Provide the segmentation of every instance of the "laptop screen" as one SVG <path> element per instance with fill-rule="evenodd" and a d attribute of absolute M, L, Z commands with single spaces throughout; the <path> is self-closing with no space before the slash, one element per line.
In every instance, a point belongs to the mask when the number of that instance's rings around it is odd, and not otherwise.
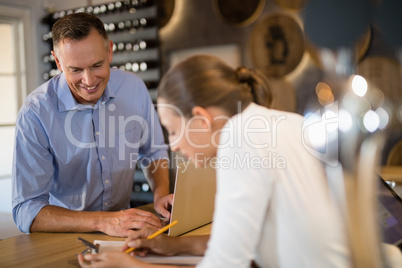
<path fill-rule="evenodd" d="M 379 213 L 381 228 L 383 235 L 383 242 L 395 245 L 399 247 L 402 251 L 402 200 L 384 180 L 380 177 L 378 196 Z"/>
<path fill-rule="evenodd" d="M 209 166 L 204 168 L 195 168 L 193 164 L 188 162 L 187 165 L 183 164 L 178 165 L 176 174 L 176 178 L 173 202 L 170 222 L 177 220 L 179 223 L 174 227 L 169 229 L 169 236 L 178 236 L 212 222 L 216 189 L 216 170 Z"/>

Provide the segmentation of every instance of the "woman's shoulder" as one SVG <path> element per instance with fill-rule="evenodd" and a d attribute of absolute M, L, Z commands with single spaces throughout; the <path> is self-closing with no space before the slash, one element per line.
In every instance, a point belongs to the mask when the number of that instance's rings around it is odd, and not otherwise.
<path fill-rule="evenodd" d="M 251 103 L 240 113 L 232 117 L 233 122 L 240 121 L 243 123 L 248 123 L 254 119 L 256 120 L 265 121 L 265 120 L 269 122 L 287 120 L 291 121 L 293 123 L 297 123 L 302 124 L 304 119 L 301 115 L 296 113 L 268 108 L 254 103 Z"/>

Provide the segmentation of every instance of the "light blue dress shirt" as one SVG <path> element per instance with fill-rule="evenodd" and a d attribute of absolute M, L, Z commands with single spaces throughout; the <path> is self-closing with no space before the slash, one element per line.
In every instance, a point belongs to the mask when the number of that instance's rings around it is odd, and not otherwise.
<path fill-rule="evenodd" d="M 14 221 L 22 232 L 28 233 L 33 220 L 41 209 L 48 204 L 79 211 L 115 211 L 129 208 L 136 164 L 144 165 L 158 159 L 168 159 L 167 150 L 159 120 L 147 90 L 142 80 L 134 74 L 112 68 L 109 81 L 103 95 L 94 106 L 80 104 L 76 102 L 67 84 L 63 73 L 42 85 L 28 96 L 18 115 L 16 126 L 12 181 L 12 201 Z"/>

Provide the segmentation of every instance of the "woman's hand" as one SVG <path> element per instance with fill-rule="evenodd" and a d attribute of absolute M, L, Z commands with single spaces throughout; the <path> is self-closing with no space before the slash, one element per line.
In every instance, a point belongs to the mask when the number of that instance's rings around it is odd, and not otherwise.
<path fill-rule="evenodd" d="M 144 256 L 149 252 L 161 255 L 165 255 L 169 256 L 178 254 L 176 248 L 178 244 L 175 243 L 176 237 L 170 237 L 163 234 L 156 237 L 152 239 L 147 239 L 145 238 L 157 231 L 157 229 L 150 227 L 146 227 L 142 229 L 137 231 L 130 231 L 127 240 L 126 238 L 126 243 L 122 249 L 124 251 L 129 248 L 136 248 L 136 254 L 140 256 Z"/>

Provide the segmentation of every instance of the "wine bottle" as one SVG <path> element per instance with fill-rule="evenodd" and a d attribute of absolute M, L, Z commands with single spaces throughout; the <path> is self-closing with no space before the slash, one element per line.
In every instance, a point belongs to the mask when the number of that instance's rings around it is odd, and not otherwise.
<path fill-rule="evenodd" d="M 155 25 L 155 23 L 154 19 L 148 18 L 141 18 L 139 21 L 141 26 L 145 28 L 147 27 L 151 27 Z"/>
<path fill-rule="evenodd" d="M 115 4 L 113 3 L 109 3 L 107 6 L 108 13 L 114 13 L 115 11 Z"/>
<path fill-rule="evenodd" d="M 117 50 L 119 51 L 123 51 L 125 48 L 125 44 L 123 42 L 119 42 L 117 45 Z"/>
<path fill-rule="evenodd" d="M 125 28 L 130 29 L 132 26 L 132 22 L 130 20 L 126 20 L 125 23 Z"/>
<path fill-rule="evenodd" d="M 153 48 L 158 46 L 158 42 L 155 40 L 143 40 L 141 39 L 137 41 L 138 44 L 141 50 L 144 50 L 149 48 Z"/>
<path fill-rule="evenodd" d="M 125 23 L 122 21 L 121 21 L 117 23 L 117 27 L 119 31 L 123 31 L 125 28 Z"/>
<path fill-rule="evenodd" d="M 132 21 L 132 27 L 134 28 L 138 28 L 140 25 L 140 23 L 138 19 L 136 19 Z"/>
<path fill-rule="evenodd" d="M 47 54 L 43 56 L 42 59 L 43 63 L 51 63 L 55 62 L 55 59 L 53 55 L 51 54 Z"/>
<path fill-rule="evenodd" d="M 122 2 L 121 1 L 117 1 L 115 4 L 115 10 L 116 12 L 120 12 L 124 11 L 124 7 Z"/>
<path fill-rule="evenodd" d="M 102 15 L 107 13 L 107 9 L 106 5 L 101 5 L 100 8 L 100 14 Z"/>
<path fill-rule="evenodd" d="M 42 59 L 43 63 L 48 63 L 49 61 L 49 56 L 47 55 L 43 56 Z"/>
<path fill-rule="evenodd" d="M 61 73 L 58 69 L 51 69 L 49 73 L 51 78 Z"/>
<path fill-rule="evenodd" d="M 92 14 L 94 10 L 93 6 L 88 6 L 86 9 L 86 13 L 91 14 Z"/>
<path fill-rule="evenodd" d="M 73 12 L 76 13 L 82 13 L 86 12 L 86 8 L 85 7 L 81 7 L 77 9 Z"/>
<path fill-rule="evenodd" d="M 66 15 L 66 11 L 60 11 L 59 14 L 58 18 L 60 19 L 64 17 Z"/>
<path fill-rule="evenodd" d="M 135 62 L 133 63 L 132 64 L 132 69 L 130 69 L 134 72 L 139 72 L 140 69 L 139 64 L 140 63 Z"/>
<path fill-rule="evenodd" d="M 127 71 L 131 71 L 132 69 L 132 64 L 129 62 L 125 64 L 125 68 Z"/>
<path fill-rule="evenodd" d="M 132 44 L 130 43 L 126 43 L 125 46 L 125 50 L 127 51 L 131 51 L 132 49 Z"/>
<path fill-rule="evenodd" d="M 99 15 L 100 13 L 100 7 L 99 6 L 95 6 L 93 10 L 93 14 L 95 15 Z"/>
<path fill-rule="evenodd" d="M 49 80 L 50 77 L 48 73 L 46 71 L 42 76 L 42 77 L 45 81 Z"/>
<path fill-rule="evenodd" d="M 131 68 L 132 71 L 135 72 L 145 72 L 155 68 L 158 67 L 158 63 L 156 61 L 152 61 L 153 60 L 149 61 L 140 61 L 132 63 Z"/>
<path fill-rule="evenodd" d="M 47 33 L 43 35 L 42 40 L 45 41 L 49 41 L 50 39 L 49 33 Z"/>
<path fill-rule="evenodd" d="M 108 28 L 110 32 L 114 32 L 116 29 L 116 27 L 114 23 L 109 23 L 108 26 Z"/>

